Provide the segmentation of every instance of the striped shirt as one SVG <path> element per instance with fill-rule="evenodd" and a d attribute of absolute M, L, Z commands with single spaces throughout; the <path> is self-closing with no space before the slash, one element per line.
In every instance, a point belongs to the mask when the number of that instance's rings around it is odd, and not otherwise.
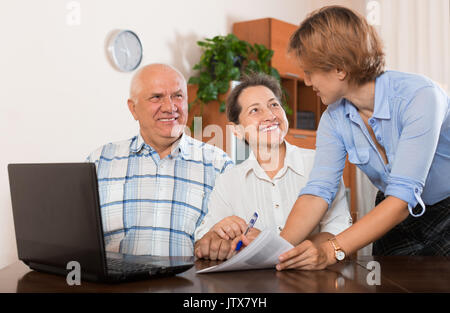
<path fill-rule="evenodd" d="M 173 146 L 170 154 L 161 160 L 158 153 L 144 141 L 140 134 L 130 139 L 105 145 L 90 154 L 86 161 L 96 163 L 105 246 L 107 251 L 138 255 L 152 255 L 193 256 L 194 232 L 206 214 L 209 195 L 214 186 L 216 177 L 232 164 L 231 159 L 219 148 L 203 143 L 184 134 Z"/>

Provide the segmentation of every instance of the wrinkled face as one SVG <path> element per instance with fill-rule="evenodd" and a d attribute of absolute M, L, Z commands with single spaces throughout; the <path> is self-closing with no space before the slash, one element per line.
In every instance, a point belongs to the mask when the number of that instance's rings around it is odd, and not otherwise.
<path fill-rule="evenodd" d="M 251 146 L 260 146 L 269 145 L 273 146 L 280 145 L 283 141 L 288 131 L 288 121 L 284 110 L 280 102 L 269 88 L 262 86 L 252 86 L 243 90 L 238 98 L 238 102 L 242 108 L 239 118 L 239 124 L 236 128 L 236 133 L 242 140 L 244 137 Z"/>
<path fill-rule="evenodd" d="M 347 86 L 347 82 L 343 79 L 345 79 L 345 75 L 342 71 L 334 70 L 328 72 L 316 70 L 312 70 L 304 69 L 305 74 L 304 81 L 306 86 L 312 86 L 313 89 L 321 99 L 324 105 L 329 105 L 337 101 L 342 98 Z"/>
<path fill-rule="evenodd" d="M 133 116 L 139 123 L 142 135 L 149 144 L 171 144 L 174 140 L 180 136 L 187 122 L 188 113 L 187 94 L 187 89 L 185 80 L 175 71 L 166 67 L 155 67 L 157 68 L 146 69 L 136 78 L 132 87 L 132 95 L 128 101 L 129 108 Z"/>

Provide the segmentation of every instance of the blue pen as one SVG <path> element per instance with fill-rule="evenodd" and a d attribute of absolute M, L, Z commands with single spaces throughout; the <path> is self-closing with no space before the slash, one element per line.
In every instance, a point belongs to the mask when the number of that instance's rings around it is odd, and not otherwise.
<path fill-rule="evenodd" d="M 253 229 L 254 224 L 255 224 L 258 217 L 258 216 L 257 212 L 255 212 L 250 220 L 248 224 L 248 226 L 244 234 L 244 235 L 248 235 L 247 234 L 252 227 Z M 240 240 L 237 245 L 235 251 L 239 251 L 242 245 L 243 244 L 241 240 Z"/>

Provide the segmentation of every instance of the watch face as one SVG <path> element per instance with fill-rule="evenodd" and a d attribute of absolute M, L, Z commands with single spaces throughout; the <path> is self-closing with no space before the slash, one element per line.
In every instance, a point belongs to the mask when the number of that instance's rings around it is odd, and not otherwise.
<path fill-rule="evenodd" d="M 336 259 L 340 261 L 342 261 L 345 257 L 345 253 L 343 251 L 339 250 L 337 251 L 336 252 Z"/>
<path fill-rule="evenodd" d="M 139 65 L 142 59 L 142 46 L 140 41 L 138 37 L 134 32 L 127 30 L 118 33 L 113 39 L 113 41 L 110 47 L 111 52 L 113 61 L 119 70 L 128 72 L 136 69 Z"/>

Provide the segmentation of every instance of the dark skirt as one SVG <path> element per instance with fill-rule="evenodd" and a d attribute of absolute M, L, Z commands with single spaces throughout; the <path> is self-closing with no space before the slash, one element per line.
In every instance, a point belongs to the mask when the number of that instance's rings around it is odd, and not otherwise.
<path fill-rule="evenodd" d="M 432 256 L 450 256 L 450 197 L 449 197 L 433 205 L 426 205 L 426 211 L 422 216 L 418 217 L 409 216 L 382 237 L 373 243 L 372 255 L 409 255 Z M 375 205 L 377 205 L 386 198 L 383 193 L 379 191 L 376 198 Z M 421 208 L 419 204 L 413 211 L 420 212 Z"/>

